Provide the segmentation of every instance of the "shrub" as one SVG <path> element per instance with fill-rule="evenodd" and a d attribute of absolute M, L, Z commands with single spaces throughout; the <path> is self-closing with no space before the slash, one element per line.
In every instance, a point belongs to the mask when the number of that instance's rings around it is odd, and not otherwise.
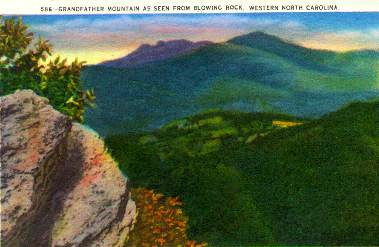
<path fill-rule="evenodd" d="M 141 247 L 177 246 L 198 247 L 203 247 L 207 245 L 203 243 L 199 244 L 192 240 L 188 240 L 186 234 L 188 218 L 183 213 L 181 207 L 182 204 L 178 198 L 170 197 L 166 197 L 159 193 L 143 188 L 132 189 L 133 200 L 135 200 L 138 210 L 138 214 L 137 221 L 131 234 L 126 246 Z"/>
<path fill-rule="evenodd" d="M 46 40 L 40 38 L 33 43 L 33 33 L 28 32 L 28 28 L 23 24 L 22 19 L 8 18 L 0 17 L 0 95 L 8 94 L 20 89 L 31 89 L 40 95 L 48 98 L 52 106 L 76 121 L 83 122 L 83 117 L 85 108 L 92 105 L 95 98 L 93 90 L 84 90 L 80 78 L 80 73 L 84 63 L 77 60 L 69 64 L 66 59 L 62 59 L 58 56 L 52 60 L 52 45 Z"/>

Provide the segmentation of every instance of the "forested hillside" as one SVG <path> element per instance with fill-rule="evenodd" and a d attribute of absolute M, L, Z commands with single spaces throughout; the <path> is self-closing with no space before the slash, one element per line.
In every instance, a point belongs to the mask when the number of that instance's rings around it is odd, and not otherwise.
<path fill-rule="evenodd" d="M 149 133 L 111 136 L 106 141 L 113 155 L 120 163 L 121 169 L 127 172 L 135 186 L 142 186 L 155 189 L 169 195 L 178 196 L 183 200 L 185 212 L 189 216 L 190 232 L 191 237 L 218 246 L 261 244 L 372 245 L 379 241 L 379 208 L 379 182 L 378 178 L 379 162 L 379 102 L 355 103 L 336 112 L 316 120 L 300 119 L 282 115 L 213 111 L 175 121 L 158 130 Z"/>

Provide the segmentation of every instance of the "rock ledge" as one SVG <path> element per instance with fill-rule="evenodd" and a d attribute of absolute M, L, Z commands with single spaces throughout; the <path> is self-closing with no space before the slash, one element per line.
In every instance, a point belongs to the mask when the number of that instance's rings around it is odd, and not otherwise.
<path fill-rule="evenodd" d="M 117 165 L 106 151 L 103 142 L 96 133 L 79 124 L 71 122 L 67 117 L 53 109 L 48 103 L 47 99 L 38 96 L 30 90 L 25 90 L 6 96 L 0 97 L 1 136 L 1 239 L 4 247 L 33 246 L 122 246 L 127 238 L 131 229 L 136 216 L 135 203 L 131 200 L 127 180 L 118 169 Z"/>

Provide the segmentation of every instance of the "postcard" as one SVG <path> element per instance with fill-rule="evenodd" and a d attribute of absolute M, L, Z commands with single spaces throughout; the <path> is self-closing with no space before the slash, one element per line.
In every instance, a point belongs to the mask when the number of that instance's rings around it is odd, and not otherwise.
<path fill-rule="evenodd" d="M 1 246 L 6 247 L 187 247 L 316 246 L 379 246 L 379 5 L 376 1 L 276 0 L 220 0 L 216 1 L 120 0 L 3 0 L 0 4 L 1 228 Z"/>

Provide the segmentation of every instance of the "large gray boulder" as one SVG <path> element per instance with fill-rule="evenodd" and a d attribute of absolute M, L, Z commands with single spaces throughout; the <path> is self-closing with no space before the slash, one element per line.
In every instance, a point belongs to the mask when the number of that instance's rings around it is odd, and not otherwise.
<path fill-rule="evenodd" d="M 2 245 L 15 247 L 26 246 L 122 246 L 128 237 L 136 216 L 135 204 L 130 198 L 128 183 L 106 150 L 103 142 L 96 133 L 77 123 L 72 123 L 70 119 L 55 110 L 48 104 L 48 100 L 38 96 L 30 90 L 25 90 L 6 96 L 0 97 L 1 135 L 1 232 Z"/>

